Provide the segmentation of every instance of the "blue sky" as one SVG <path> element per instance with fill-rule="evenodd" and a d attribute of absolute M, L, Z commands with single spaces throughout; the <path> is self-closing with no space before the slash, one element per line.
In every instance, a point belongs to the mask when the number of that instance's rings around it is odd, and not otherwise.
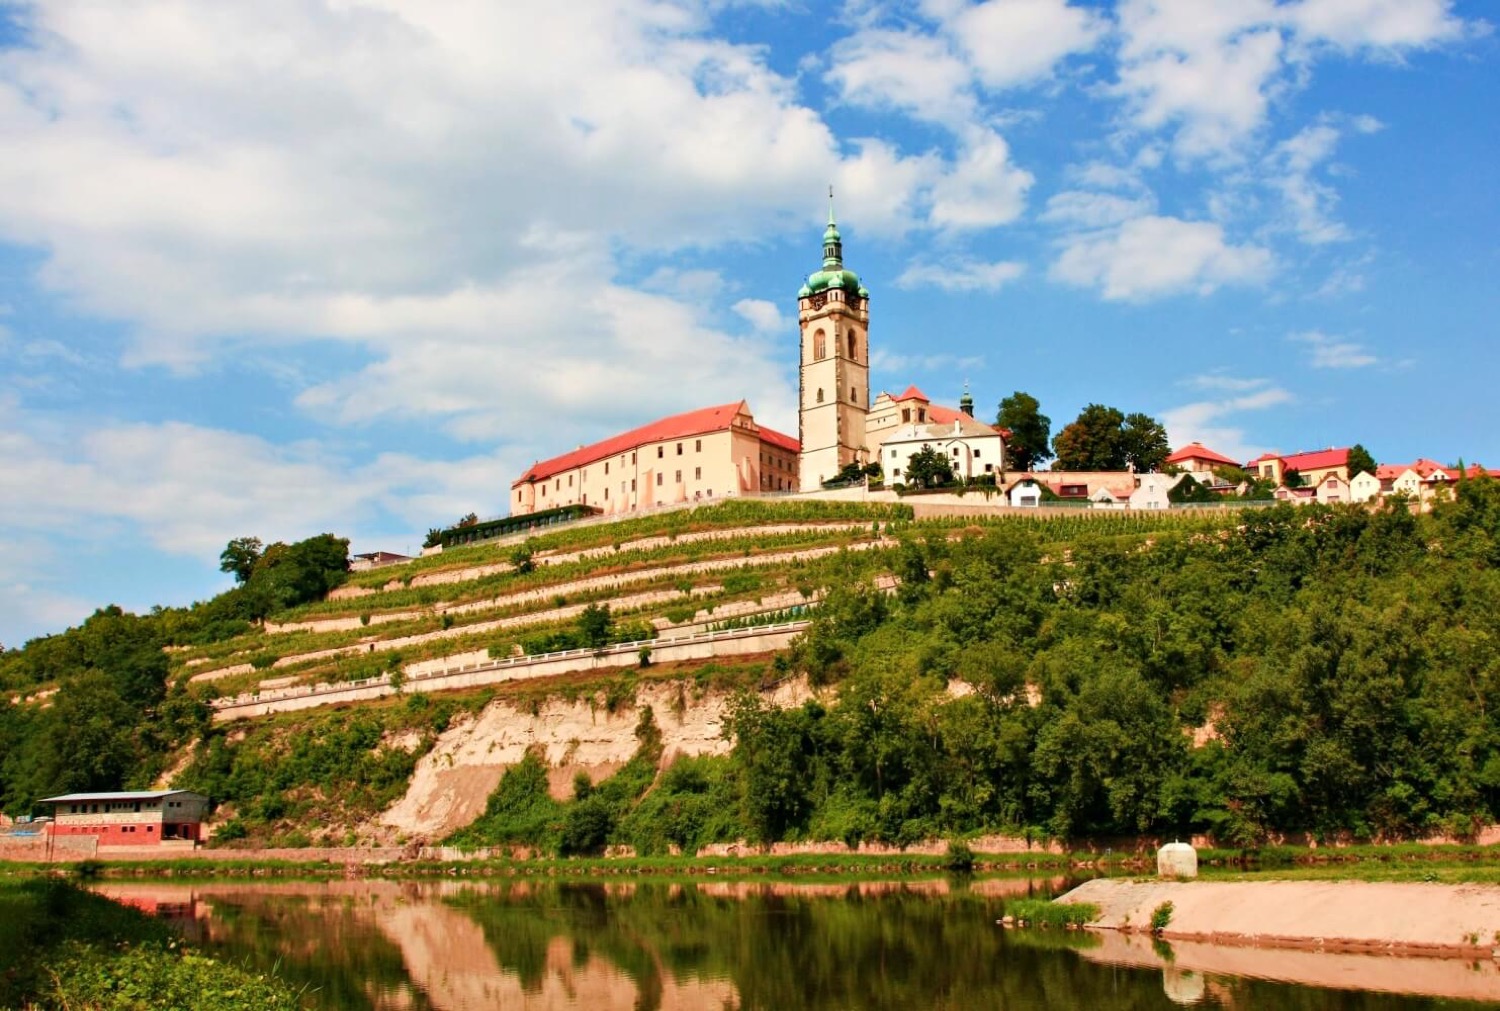
<path fill-rule="evenodd" d="M 795 290 L 819 261 L 826 186 L 834 184 L 848 262 L 872 289 L 873 385 L 956 401 L 966 379 L 986 413 L 1014 389 L 1037 395 L 1057 431 L 1090 401 L 1157 415 L 1179 445 L 1194 438 L 1237 457 L 1361 442 L 1385 463 L 1425 456 L 1500 466 L 1493 341 L 1500 312 L 1500 51 L 1492 7 L 1476 0 L 925 0 L 826 4 L 676 0 L 537 2 L 51 0 L 0 5 L 0 644 L 64 628 L 106 602 L 137 609 L 204 598 L 227 585 L 216 556 L 232 536 L 293 539 L 333 530 L 361 549 L 414 550 L 427 527 L 504 510 L 509 481 L 530 462 L 667 413 L 746 397 L 760 421 L 795 432 Z"/>

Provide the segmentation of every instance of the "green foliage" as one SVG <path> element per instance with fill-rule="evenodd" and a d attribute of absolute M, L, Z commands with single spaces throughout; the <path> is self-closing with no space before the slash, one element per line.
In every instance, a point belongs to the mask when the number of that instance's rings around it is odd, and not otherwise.
<path fill-rule="evenodd" d="M 278 978 L 225 965 L 184 948 L 180 939 L 163 922 L 56 879 L 35 879 L 22 882 L 0 882 L 0 1006 L 42 1009 L 97 1009 L 101 1011 L 145 1011 L 150 1008 L 189 1007 L 206 1011 L 294 1011 L 302 1006 L 299 995 Z"/>
<path fill-rule="evenodd" d="M 1174 910 L 1172 901 L 1165 901 L 1157 906 L 1152 912 L 1149 923 L 1150 929 L 1153 934 L 1161 934 L 1170 923 Z"/>
<path fill-rule="evenodd" d="M 1006 899 L 1003 905 L 1004 914 L 1012 917 L 1016 922 L 1032 926 L 1059 928 L 1082 926 L 1097 920 L 1101 911 L 1097 905 L 1086 903 L 1062 903 L 1039 899 L 1018 899 Z"/>
<path fill-rule="evenodd" d="M 943 487 L 952 483 L 954 478 L 951 462 L 946 455 L 929 446 L 925 446 L 910 456 L 904 477 L 905 484 L 909 487 L 924 488 L 932 488 Z"/>
<path fill-rule="evenodd" d="M 1040 413 L 1039 403 L 1035 397 L 1017 390 L 1012 395 L 1001 400 L 996 422 L 999 427 L 1008 429 L 1012 433 L 1005 446 L 1007 470 L 1030 471 L 1052 456 L 1050 445 L 1050 418 Z"/>
<path fill-rule="evenodd" d="M 589 604 L 577 617 L 577 630 L 583 646 L 591 648 L 597 648 L 606 645 L 610 640 L 612 624 L 612 618 L 609 605 Z"/>
<path fill-rule="evenodd" d="M 236 582 L 240 584 L 246 583 L 250 578 L 263 550 L 263 543 L 259 538 L 251 536 L 232 539 L 220 556 L 220 571 L 233 574 Z"/>
<path fill-rule="evenodd" d="M 1138 472 L 1158 471 L 1171 451 L 1164 427 L 1152 417 L 1138 412 L 1127 415 L 1115 408 L 1090 403 L 1076 419 L 1057 434 L 1053 446 L 1056 456 L 1055 469 L 1067 471 L 1117 471 L 1131 467 Z"/>
<path fill-rule="evenodd" d="M 1359 474 L 1368 472 L 1373 475 L 1377 469 L 1377 463 L 1373 457 L 1363 445 L 1357 443 L 1349 449 L 1347 460 L 1348 473 L 1350 480 Z"/>

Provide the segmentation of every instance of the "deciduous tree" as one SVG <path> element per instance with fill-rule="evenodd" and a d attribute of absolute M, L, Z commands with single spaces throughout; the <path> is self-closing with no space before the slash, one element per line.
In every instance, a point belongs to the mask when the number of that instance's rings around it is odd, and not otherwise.
<path fill-rule="evenodd" d="M 1005 448 L 1008 469 L 1030 471 L 1053 455 L 1049 447 L 1050 433 L 1050 418 L 1040 412 L 1038 400 L 1026 392 L 1018 391 L 1000 401 L 996 424 L 1011 432 Z"/>

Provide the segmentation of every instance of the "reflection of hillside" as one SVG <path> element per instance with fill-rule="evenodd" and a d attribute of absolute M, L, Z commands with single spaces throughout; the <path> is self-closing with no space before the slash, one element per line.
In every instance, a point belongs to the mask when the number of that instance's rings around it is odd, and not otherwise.
<path fill-rule="evenodd" d="M 1217 945 L 1174 940 L 1170 946 L 1172 957 L 1170 966 L 1148 937 L 1101 931 L 1101 945 L 1080 952 L 1085 959 L 1109 964 L 1172 970 L 1168 980 L 1179 984 L 1186 972 L 1294 983 L 1315 987 L 1413 994 L 1479 1001 L 1500 1001 L 1500 971 L 1492 960 L 1474 961 L 1455 959 L 1400 957 L 1380 954 L 1332 953 L 1291 949 Z M 1235 1006 L 1255 1007 L 1254 1003 Z"/>
<path fill-rule="evenodd" d="M 773 881 L 672 883 L 648 880 L 584 885 L 532 880 L 492 884 L 370 881 L 106 885 L 100 891 L 141 904 L 195 909 L 211 946 L 241 964 L 277 971 L 311 991 L 314 1006 L 332 1011 L 468 1011 L 485 1008 L 597 1011 L 872 1011 L 877 1008 L 1081 1008 L 1134 1011 L 1172 1000 L 1259 1011 L 1344 1011 L 1355 1006 L 1389 1011 L 1416 1006 L 1405 998 L 1353 996 L 1334 990 L 1301 989 L 1235 974 L 1300 980 L 1318 987 L 1384 988 L 1492 1000 L 1500 985 L 1494 965 L 1177 944 L 1170 975 L 1146 938 L 1041 931 L 1004 931 L 995 925 L 1005 897 L 1061 888 L 1062 882 L 1006 878 L 971 881 L 823 882 Z"/>

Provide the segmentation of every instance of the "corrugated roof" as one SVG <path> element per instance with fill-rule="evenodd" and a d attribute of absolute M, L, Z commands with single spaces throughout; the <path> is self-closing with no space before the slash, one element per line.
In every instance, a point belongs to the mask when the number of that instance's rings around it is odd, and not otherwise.
<path fill-rule="evenodd" d="M 512 489 L 530 481 L 546 480 L 554 475 L 625 453 L 645 444 L 729 430 L 735 417 L 750 410 L 742 401 L 700 409 L 666 417 L 601 441 L 535 464 L 512 483 Z M 746 430 L 756 434 L 764 441 L 790 452 L 800 452 L 800 444 L 794 438 L 758 425 Z"/>
<path fill-rule="evenodd" d="M 130 802 L 161 799 L 172 796 L 182 795 L 205 796 L 188 790 L 162 790 L 158 791 L 142 791 L 75 793 L 40 799 L 39 803 L 114 802 Z"/>

